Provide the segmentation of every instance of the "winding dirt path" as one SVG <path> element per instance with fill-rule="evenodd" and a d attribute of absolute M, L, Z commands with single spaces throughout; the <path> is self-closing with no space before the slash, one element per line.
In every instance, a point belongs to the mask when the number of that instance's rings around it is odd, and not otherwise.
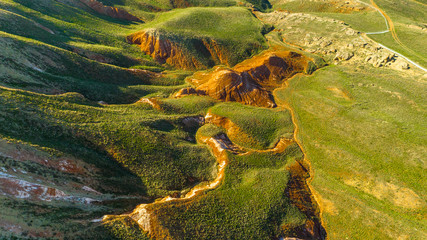
<path fill-rule="evenodd" d="M 415 55 L 419 57 L 425 61 L 426 59 L 410 48 L 408 47 L 403 43 L 402 43 L 397 34 L 394 24 L 392 20 L 387 14 L 387 13 L 378 6 L 374 1 L 375 0 L 370 0 L 371 4 L 370 6 L 376 9 L 385 19 L 388 30 L 387 31 L 368 33 L 364 33 L 368 35 L 371 34 L 380 34 L 384 33 L 391 32 L 393 38 L 398 45 Z M 378 43 L 380 46 L 398 55 L 408 61 L 415 66 L 424 71 L 427 72 L 427 69 L 418 64 L 407 57 L 379 43 Z M 370 4 L 364 3 L 368 5 Z"/>

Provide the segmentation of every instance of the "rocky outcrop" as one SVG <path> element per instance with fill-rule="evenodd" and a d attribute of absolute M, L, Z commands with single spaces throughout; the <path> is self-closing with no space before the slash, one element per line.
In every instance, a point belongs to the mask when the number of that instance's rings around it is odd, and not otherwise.
<path fill-rule="evenodd" d="M 21 199 L 25 199 L 35 201 L 47 201 L 58 200 L 74 202 L 78 202 L 82 203 L 89 204 L 95 201 L 94 199 L 83 197 L 72 196 L 56 188 L 51 187 L 37 183 L 30 182 L 19 178 L 17 176 L 9 174 L 3 171 L 0 171 L 0 195 L 4 195 L 12 197 Z"/>
<path fill-rule="evenodd" d="M 333 62 L 334 64 L 353 65 L 370 65 L 380 68 L 389 68 L 401 71 L 411 69 L 409 62 L 406 59 L 383 47 L 379 44 L 368 38 L 366 33 L 362 33 L 353 29 L 349 25 L 344 22 L 329 18 L 326 18 L 303 13 L 293 13 L 282 11 L 276 11 L 269 13 L 262 13 L 256 12 L 256 15 L 266 23 L 271 24 L 275 26 L 275 32 L 280 40 L 288 44 L 308 52 L 321 55 L 327 61 Z M 315 32 L 306 26 L 316 26 L 320 24 L 324 27 Z M 325 32 L 323 29 L 329 29 Z"/>
<path fill-rule="evenodd" d="M 123 20 L 132 21 L 142 22 L 142 20 L 135 16 L 122 9 L 116 8 L 117 7 L 106 6 L 102 3 L 95 0 L 81 0 L 79 1 L 83 3 L 87 6 L 98 13 L 104 15 L 117 19 Z"/>
<path fill-rule="evenodd" d="M 183 69 L 203 69 L 207 67 L 202 63 L 192 56 L 176 42 L 170 40 L 165 38 L 158 32 L 154 30 L 147 30 L 149 31 L 144 31 L 133 34 L 127 37 L 127 41 L 133 44 L 137 44 L 145 54 L 150 55 L 153 59 L 162 64 L 166 63 L 173 66 Z"/>
<path fill-rule="evenodd" d="M 399 70 L 405 70 L 410 68 L 409 64 L 404 60 L 400 57 L 392 53 L 384 51 L 378 51 L 378 52 L 369 56 L 365 58 L 365 62 L 371 63 L 374 67 L 384 67 L 388 66 L 394 69 Z"/>
<path fill-rule="evenodd" d="M 145 54 L 149 55 L 158 62 L 162 64 L 167 64 L 182 69 L 190 70 L 203 69 L 219 64 L 230 65 L 230 55 L 225 47 L 218 43 L 214 40 L 209 38 L 201 39 L 185 39 L 175 40 L 170 36 L 155 29 L 149 29 L 133 34 L 127 37 L 127 41 L 132 44 L 137 44 Z"/>
<path fill-rule="evenodd" d="M 196 89 L 189 88 L 181 90 L 176 96 L 180 96 L 195 93 L 199 95 L 207 95 L 219 100 L 228 101 L 234 101 L 257 106 L 266 107 L 276 107 L 272 94 L 259 84 L 246 72 L 240 72 L 222 67 L 216 67 L 212 74 L 208 74 L 210 75 L 207 81 Z"/>
<path fill-rule="evenodd" d="M 190 94 L 207 95 L 213 98 L 224 101 L 233 101 L 240 102 L 245 104 L 263 107 L 277 107 L 270 90 L 280 86 L 284 80 L 293 76 L 294 74 L 306 71 L 309 62 L 307 58 L 297 53 L 288 51 L 268 51 L 245 61 L 232 68 L 220 66 L 215 67 L 213 71 L 205 72 L 198 72 L 186 80 L 196 87 L 194 88 L 185 88 L 180 90 L 174 97 L 179 97 Z"/>

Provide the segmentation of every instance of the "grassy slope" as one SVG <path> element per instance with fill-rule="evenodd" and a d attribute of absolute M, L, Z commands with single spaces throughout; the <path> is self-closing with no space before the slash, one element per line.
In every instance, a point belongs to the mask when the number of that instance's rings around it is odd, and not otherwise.
<path fill-rule="evenodd" d="M 119 1 L 111 0 L 99 0 L 107 5 L 119 7 L 126 9 L 135 14 L 147 17 L 148 12 L 154 8 L 164 10 L 169 10 L 174 8 L 173 2 L 175 2 L 175 7 L 183 7 L 187 4 L 192 7 L 227 7 L 239 5 L 245 5 L 250 4 L 261 10 L 266 10 L 272 7 L 268 0 L 248 0 L 244 1 L 230 0 L 212 0 L 208 1 L 202 0 L 177 0 L 173 1 L 169 0 L 148 0 L 144 1 L 136 0 L 123 0 Z"/>
<path fill-rule="evenodd" d="M 290 114 L 286 111 L 272 111 L 267 109 L 241 105 L 236 103 L 222 103 L 224 104 L 219 104 L 211 108 L 212 113 L 219 116 L 228 118 L 240 128 L 252 141 L 240 135 L 235 136 L 231 134 L 230 139 L 237 144 L 247 147 L 258 149 L 272 148 L 281 137 L 292 138 L 294 127 L 290 119 Z"/>
<path fill-rule="evenodd" d="M 223 49 L 221 54 L 226 54 L 230 59 L 230 65 L 234 65 L 256 53 L 261 49 L 266 47 L 266 43 L 262 34 L 264 25 L 254 17 L 249 10 L 239 7 L 230 7 L 228 8 L 196 8 L 178 9 L 160 14 L 152 21 L 144 25 L 144 29 L 155 29 L 160 32 L 168 38 L 182 44 L 183 49 L 190 50 L 192 55 L 196 56 L 203 62 L 205 57 L 194 44 L 194 40 L 200 40 L 207 39 L 209 42 L 213 40 Z"/>
<path fill-rule="evenodd" d="M 403 2 L 398 2 L 397 5 L 395 1 L 385 0 L 377 0 L 376 3 L 381 8 L 390 16 L 395 25 L 397 35 L 404 45 L 404 47 L 397 44 L 390 36 L 390 34 L 384 35 L 372 36 L 372 39 L 381 43 L 408 57 L 414 61 L 427 68 L 427 51 L 425 47 L 427 43 L 425 35 L 427 34 L 420 29 L 414 29 L 407 25 L 422 26 L 427 22 L 427 5 L 419 4 L 413 1 Z"/>
<path fill-rule="evenodd" d="M 116 60 L 114 63 L 121 66 L 127 66 L 138 63 L 141 57 L 137 47 L 127 44 L 122 40 L 125 36 L 136 29 L 140 23 L 134 23 L 116 20 L 108 17 L 97 14 L 91 11 L 86 11 L 75 6 L 75 4 L 67 4 L 51 0 L 31 1 L 20 1 L 5 0 L 0 3 L 1 12 L 0 23 L 4 32 L 29 38 L 69 50 L 71 46 L 75 46 L 105 55 Z M 54 34 L 47 32 L 36 25 L 37 23 L 53 31 Z"/>
<path fill-rule="evenodd" d="M 163 69 L 148 57 L 142 55 L 137 47 L 125 43 L 124 38 L 129 33 L 135 31 L 136 24 L 118 21 L 97 15 L 66 4 L 46 0 L 33 2 L 22 1 L 1 1 L 0 20 L 2 38 L 0 42 L 2 49 L 0 68 L 2 70 L 0 75 L 1 85 L 44 93 L 58 93 L 72 91 L 81 93 L 92 100 L 111 102 L 131 102 L 142 96 L 149 94 L 167 95 L 179 88 L 173 85 L 184 84 L 185 73 L 177 73 L 165 74 L 161 79 L 153 79 L 148 76 L 138 76 L 124 69 L 135 65 L 141 69 L 159 70 Z M 88 59 L 73 52 L 75 48 L 101 55 L 109 60 L 110 65 Z M 54 35 L 35 25 L 40 24 L 54 32 Z M 149 86 L 154 85 L 169 85 L 172 87 Z"/>
<path fill-rule="evenodd" d="M 17 90 L 1 89 L 0 93 L 1 123 L 0 131 L 2 138 L 18 141 L 37 146 L 44 151 L 50 149 L 61 152 L 97 166 L 102 170 L 101 176 L 116 186 L 112 188 L 121 188 L 125 191 L 150 196 L 162 195 L 175 190 L 181 190 L 197 181 L 211 180 L 215 171 L 215 161 L 206 148 L 184 140 L 194 135 L 194 129 L 181 125 L 181 119 L 185 116 L 180 114 L 164 115 L 152 110 L 149 106 L 139 104 L 135 105 L 121 105 L 105 107 L 97 106 L 86 100 L 81 95 L 72 93 L 56 96 L 41 95 Z M 28 219 L 35 221 L 47 221 L 48 226 L 64 234 L 69 234 L 74 223 L 67 225 L 48 223 L 62 210 L 54 204 L 38 203 L 45 207 L 50 205 L 51 211 L 44 218 L 37 217 L 37 208 L 32 206 L 32 202 L 25 202 L 34 213 L 27 216 Z M 85 206 L 90 214 L 79 216 L 85 221 L 103 214 L 114 212 L 112 208 Z M 58 219 L 74 217 L 80 207 L 76 206 L 71 213 L 63 213 Z M 7 214 L 13 219 L 21 214 L 19 210 L 12 207 L 13 211 Z M 103 187 L 95 184 L 95 190 L 108 189 L 109 182 L 105 182 Z M 133 181 L 140 188 L 126 190 Z M 117 169 L 110 181 L 108 178 L 110 169 Z M 37 173 L 49 170 L 36 165 Z M 3 205 L 7 209 L 20 203 L 12 201 L 13 205 Z M 61 202 L 60 206 L 68 207 L 66 202 Z M 205 110 L 199 108 L 189 107 L 193 109 L 199 109 L 197 113 Z M 121 180 L 115 179 L 122 172 Z M 10 169 L 11 165 L 5 164 L 6 169 Z M 68 179 L 60 176 L 62 182 Z M 47 181 L 57 181 L 48 177 Z M 120 170 L 123 165 L 127 170 Z M 81 231 L 88 231 L 86 227 Z M 119 167 L 116 162 L 121 163 Z"/>
<path fill-rule="evenodd" d="M 3 120 L 2 133 L 6 136 L 48 146 L 52 148 L 64 148 L 72 154 L 73 150 L 66 147 L 75 142 L 79 146 L 83 145 L 104 152 L 140 177 L 151 192 L 157 189 L 170 190 L 183 188 L 188 176 L 209 180 L 211 172 L 206 164 L 212 164 L 212 160 L 207 150 L 183 140 L 194 133 L 186 132 L 180 121 L 185 116 L 177 114 L 169 115 L 160 114 L 144 104 L 128 105 L 115 105 L 103 107 L 81 102 L 70 102 L 77 95 L 68 93 L 65 97 L 40 95 L 20 91 L 2 90 L 2 116 Z M 146 165 L 150 167 L 140 169 L 140 165 Z M 184 165 L 192 161 L 193 165 Z M 199 168 L 195 162 L 202 164 Z"/>
<path fill-rule="evenodd" d="M 63 91 L 77 91 L 84 94 L 89 100 L 75 93 L 52 96 L 4 88 L 0 88 L 0 137 L 18 146 L 22 145 L 38 154 L 52 158 L 59 154 L 73 157 L 84 163 L 97 165 L 100 171 L 84 177 L 83 182 L 109 196 L 116 196 L 129 194 L 149 196 L 162 195 L 191 186 L 194 180 L 205 180 L 211 178 L 214 171 L 214 161 L 206 148 L 187 140 L 194 138 L 196 126 L 189 129 L 182 127 L 181 120 L 184 116 L 204 114 L 216 102 L 204 97 L 189 97 L 161 101 L 165 112 L 158 112 L 143 104 L 101 106 L 90 100 L 102 100 L 113 102 L 128 102 L 145 95 L 166 97 L 181 85 L 187 73 L 175 72 L 161 80 L 135 78 L 124 69 L 137 64 L 142 68 L 162 68 L 140 54 L 136 47 L 123 43 L 124 36 L 144 26 L 114 20 L 55 1 L 2 0 L 0 4 L 1 44 L 1 85 L 45 93 L 57 88 Z M 426 115 L 425 108 L 424 83 L 418 79 L 376 69 L 358 69 L 330 66 L 309 77 L 297 77 L 291 81 L 290 88 L 279 92 L 279 96 L 292 104 L 300 127 L 300 137 L 316 174 L 312 185 L 319 194 L 328 233 L 331 239 L 388 239 L 408 236 L 418 240 L 426 238 L 426 213 L 421 206 L 425 206 L 425 176 L 426 139 L 422 137 Z M 220 239 L 265 238 L 277 235 L 277 226 L 283 223 L 296 226 L 303 223 L 305 217 L 295 208 L 291 206 L 283 193 L 288 181 L 288 173 L 285 166 L 301 158 L 301 152 L 296 145 L 283 154 L 254 154 L 244 157 L 231 155 L 225 181 L 220 188 L 191 203 L 165 209 L 171 218 L 164 218 L 164 222 L 184 231 L 179 233 L 183 236 Z M 135 203 L 117 202 L 89 206 L 58 201 L 42 203 L 3 197 L 1 201 L 2 216 L 13 222 L 24 225 L 31 223 L 33 228 L 43 231 L 56 231 L 72 237 L 92 238 L 98 234 L 108 234 L 101 229 L 93 230 L 96 224 L 89 224 L 88 220 L 118 211 L 129 210 Z M 290 133 L 292 125 L 288 113 L 242 106 L 237 104 L 221 104 L 212 109 L 230 118 L 261 143 L 258 147 L 271 146 L 281 132 Z M 31 162 L 2 157 L 0 165 L 9 171 L 37 169 L 31 176 L 43 175 L 43 183 L 58 183 L 57 178 L 72 183 L 76 177 Z M 260 22 L 240 21 L 245 27 L 230 28 L 228 35 L 215 28 L 191 30 L 199 36 L 215 34 L 227 41 L 235 39 L 247 40 L 236 34 L 243 30 L 252 41 L 259 38 L 246 28 L 261 30 Z M 381 24 L 370 25 L 360 17 L 372 17 L 372 13 L 348 15 L 329 15 L 346 20 L 359 29 L 376 30 Z M 69 51 L 73 47 L 78 47 L 110 57 L 116 66 L 91 61 Z M 194 24 L 184 14 L 192 9 L 159 14 L 159 18 L 179 15 L 184 25 Z M 351 96 L 350 102 L 325 88 L 329 86 L 341 88 Z M 256 128 L 245 117 L 250 111 L 253 118 L 262 120 L 263 125 Z M 207 125 L 198 133 L 215 134 L 223 130 Z M 70 193 L 87 195 L 59 183 L 58 188 Z M 52 29 L 54 35 L 34 25 L 34 21 Z M 156 15 L 141 8 L 139 13 L 154 19 Z M 174 32 L 176 26 L 170 21 L 164 28 Z M 117 1 L 130 6 L 138 1 Z M 144 238 L 137 228 L 128 229 Z M 10 231 L 3 231 L 0 235 L 9 238 Z M 155 1 L 167 8 L 168 1 Z M 126 237 L 126 233 L 118 231 L 116 236 Z M 204 21 L 205 26 L 212 26 L 213 21 Z M 420 47 L 423 42 L 415 39 Z M 25 173 L 18 176 L 27 179 Z M 236 8 L 230 11 L 243 11 Z"/>
<path fill-rule="evenodd" d="M 427 66 L 427 52 L 425 49 L 426 42 L 425 33 L 420 29 L 412 28 L 407 25 L 422 26 L 427 20 L 427 6 L 413 1 L 376 0 L 375 3 L 388 14 L 394 23 L 398 37 L 406 47 L 399 46 L 392 37 L 391 33 L 375 35 L 369 35 L 370 38 L 398 52 L 425 67 Z M 335 19 L 342 20 L 351 25 L 353 28 L 363 32 L 374 32 L 387 30 L 383 17 L 377 11 L 363 12 L 356 12 L 349 14 L 332 13 L 327 10 L 317 8 L 316 5 L 307 4 L 302 1 L 293 1 L 288 3 L 273 5 L 277 9 L 285 9 L 297 12 L 308 12 L 316 15 L 330 17 Z M 366 4 L 371 1 L 365 0 Z"/>
<path fill-rule="evenodd" d="M 426 238 L 426 200 L 425 161 L 427 153 L 425 136 L 426 100 L 424 92 L 426 87 L 422 80 L 389 70 L 385 70 L 330 66 L 320 70 L 310 77 L 296 77 L 290 81 L 290 88 L 278 91 L 278 98 L 288 101 L 295 110 L 297 121 L 300 127 L 299 136 L 310 160 L 315 174 L 312 185 L 318 194 L 328 234 L 331 239 L 395 239 L 399 238 L 422 239 Z M 326 88 L 337 87 L 349 96 L 350 101 Z"/>
<path fill-rule="evenodd" d="M 296 227 L 304 224 L 307 217 L 295 207 L 291 205 L 285 193 L 289 178 L 289 173 L 286 167 L 302 159 L 303 155 L 297 144 L 292 144 L 281 154 L 265 153 L 254 153 L 243 156 L 229 154 L 229 164 L 226 169 L 224 181 L 219 188 L 197 197 L 191 201 L 176 203 L 164 203 L 157 213 L 161 224 L 171 230 L 172 236 L 177 239 L 267 239 L 278 237 L 280 225 L 285 224 L 292 227 Z M 223 131 L 219 128 L 210 125 L 206 125 L 199 129 L 197 134 L 203 136 L 213 136 Z M 275 131 L 279 131 L 281 126 L 276 125 L 273 118 L 264 122 L 273 127 Z M 256 117 L 262 117 L 266 112 L 261 111 L 253 113 Z M 291 124 L 291 120 L 287 112 L 286 124 Z M 275 115 L 275 110 L 265 110 L 270 114 Z"/>
<path fill-rule="evenodd" d="M 128 71 L 128 67 L 163 70 L 164 69 L 140 53 L 137 47 L 125 43 L 124 37 L 142 25 L 115 20 L 80 8 L 77 1 L 16 1 L 6 0 L 0 2 L 1 48 L 1 80 L 0 103 L 0 137 L 10 142 L 11 146 L 18 146 L 18 142 L 32 149 L 33 154 L 46 155 L 56 161 L 56 155 L 70 156 L 80 164 L 95 164 L 99 172 L 84 176 L 84 183 L 111 197 L 121 194 L 134 194 L 137 199 L 112 201 L 94 196 L 89 197 L 108 201 L 96 206 L 74 206 L 70 203 L 61 201 L 55 203 L 20 200 L 6 197 L 1 208 L 6 212 L 9 223 L 23 226 L 30 231 L 58 232 L 67 236 L 73 232 L 84 238 L 93 236 L 90 229 L 97 224 L 88 224 L 89 220 L 107 213 L 129 210 L 143 196 L 150 197 L 164 195 L 188 187 L 198 181 L 210 180 L 215 172 L 215 162 L 207 149 L 194 143 L 195 126 L 183 126 L 181 121 L 185 116 L 205 114 L 208 107 L 212 106 L 217 102 L 205 97 L 189 97 L 178 99 L 169 99 L 161 102 L 164 113 L 158 112 L 143 104 L 100 106 L 93 101 L 101 100 L 113 103 L 131 102 L 142 96 L 156 96 L 167 97 L 184 84 L 184 78 L 190 73 L 179 71 L 166 71 L 158 78 L 136 76 Z M 57 177 L 74 184 L 79 175 L 70 178 L 60 171 L 34 163 L 30 159 L 23 164 L 17 164 L 18 158 L 2 159 L 1 165 L 8 171 L 13 168 L 24 171 L 31 169 L 36 179 L 53 184 L 68 194 L 86 195 L 80 191 L 63 185 L 57 185 Z M 264 41 L 260 32 L 263 25 L 254 20 L 248 11 L 238 8 L 223 10 L 229 15 L 233 13 L 243 13 L 246 21 L 238 23 L 236 17 L 233 22 L 234 33 L 248 28 L 245 37 L 255 37 L 250 41 Z M 111 60 L 109 64 L 101 63 L 72 52 L 74 48 L 101 55 Z M 71 91 L 80 93 L 68 93 L 54 96 L 39 94 L 33 92 L 52 94 Z M 75 219 L 68 224 L 62 224 L 63 219 Z M 20 215 L 24 215 L 25 223 L 18 219 Z M 37 214 L 50 209 L 41 217 Z M 219 13 L 219 9 L 206 10 Z M 87 209 L 84 214 L 80 213 L 82 208 Z M 23 214 L 22 209 L 28 209 L 28 213 Z M 10 235 L 3 231 L 2 236 Z M 258 36 L 253 32 L 258 29 Z M 216 31 L 217 36 L 223 32 Z M 18 174 L 20 178 L 29 179 Z M 117 170 L 110 174 L 111 169 Z"/>

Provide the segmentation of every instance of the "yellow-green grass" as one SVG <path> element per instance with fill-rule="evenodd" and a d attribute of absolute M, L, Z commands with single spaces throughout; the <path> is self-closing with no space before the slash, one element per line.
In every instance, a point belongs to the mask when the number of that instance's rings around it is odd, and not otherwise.
<path fill-rule="evenodd" d="M 264 26 L 260 21 L 256 19 L 248 9 L 237 7 L 220 8 L 216 7 L 207 8 L 195 7 L 197 8 L 175 9 L 171 11 L 158 14 L 156 18 L 152 21 L 143 25 L 144 30 L 153 29 L 161 34 L 162 38 L 166 38 L 180 45 L 182 49 L 188 51 L 199 60 L 211 67 L 210 59 L 205 59 L 204 51 L 200 50 L 203 39 L 209 42 L 214 41 L 219 45 L 222 50 L 222 54 L 228 56 L 230 65 L 234 65 L 256 53 L 266 47 L 266 41 L 262 34 L 264 30 Z"/>
<path fill-rule="evenodd" d="M 296 227 L 304 224 L 307 218 L 300 210 L 291 204 L 285 192 L 289 179 L 289 173 L 285 167 L 302 158 L 302 153 L 297 146 L 291 146 L 288 151 L 280 154 L 264 154 L 254 153 L 248 156 L 238 156 L 229 154 L 229 163 L 226 169 L 224 181 L 219 188 L 205 193 L 188 201 L 176 202 L 165 202 L 160 208 L 154 209 L 154 213 L 158 218 L 157 224 L 168 228 L 173 239 L 265 239 L 278 238 L 280 234 L 280 226 L 284 224 L 290 227 Z"/>
<path fill-rule="evenodd" d="M 310 162 L 314 173 L 312 184 L 322 211 L 322 218 L 325 222 L 328 235 L 331 239 L 395 239 L 399 238 L 424 239 L 427 233 L 426 210 L 426 188 L 425 173 L 427 152 L 425 132 L 427 115 L 426 110 L 426 86 L 420 76 L 414 76 L 397 71 L 358 67 L 330 66 L 319 70 L 311 76 L 297 76 L 290 81 L 288 88 L 277 91 L 277 97 L 289 103 L 294 110 L 296 122 L 299 126 L 298 136 Z"/>
<path fill-rule="evenodd" d="M 378 42 L 392 49 L 414 61 L 424 67 L 427 67 L 427 52 L 425 48 L 427 41 L 424 36 L 425 34 L 422 29 L 423 25 L 427 20 L 427 6 L 413 1 L 404 1 L 376 0 L 375 3 L 390 17 L 394 24 L 398 38 L 403 44 L 403 46 L 396 42 L 391 32 L 379 34 L 372 34 L 368 36 Z M 278 9 L 284 9 L 297 12 L 307 12 L 315 15 L 332 18 L 344 21 L 353 28 L 362 32 L 381 32 L 387 30 L 388 26 L 379 12 L 374 9 L 362 12 L 353 12 L 348 14 L 332 13 L 318 8 L 314 5 L 310 3 L 304 3 L 304 1 L 294 1 L 284 4 L 280 4 L 273 6 Z M 370 4 L 370 1 L 365 0 L 363 1 Z"/>
<path fill-rule="evenodd" d="M 141 97 L 149 94 L 154 95 L 167 96 L 183 87 L 185 83 L 184 78 L 190 73 L 179 71 L 168 71 L 163 73 L 161 77 L 155 77 L 151 75 L 141 76 L 136 75 L 124 68 L 87 59 L 75 53 L 47 44 L 34 40 L 2 32 L 0 32 L 1 39 L 0 44 L 3 50 L 0 57 L 3 61 L 0 64 L 1 74 L 0 72 L 1 85 L 8 87 L 20 88 L 43 93 L 79 92 L 91 100 L 102 101 L 109 103 L 127 103 L 136 101 Z"/>
<path fill-rule="evenodd" d="M 0 24 L 4 32 L 37 40 L 68 50 L 72 47 L 77 47 L 104 55 L 112 59 L 116 65 L 125 66 L 129 66 L 143 63 L 154 64 L 151 60 L 142 58 L 137 47 L 127 44 L 124 40 L 125 36 L 135 31 L 140 23 L 125 22 L 121 21 L 78 8 L 72 3 L 64 3 L 50 0 L 32 1 L 19 1 L 5 0 L 0 3 Z M 121 54 L 116 54 L 119 50 Z"/>
<path fill-rule="evenodd" d="M 229 136 L 232 141 L 243 146 L 258 149 L 272 148 L 278 141 L 282 137 L 291 139 L 293 134 L 294 126 L 291 119 L 290 113 L 286 110 L 280 110 L 280 111 L 273 109 L 261 108 L 235 103 L 222 103 L 216 105 L 210 109 L 212 113 L 219 116 L 228 118 L 241 129 L 244 135 L 240 134 L 232 135 Z M 245 138 L 250 137 L 253 141 Z"/>
<path fill-rule="evenodd" d="M 9 197 L 2 197 L 2 221 L 34 231 L 47 233 L 56 232 L 70 238 L 94 239 L 101 236 L 105 240 L 112 236 L 98 224 L 89 222 L 106 214 L 121 213 L 132 209 L 135 205 L 153 198 L 190 187 L 198 181 L 206 181 L 215 177 L 216 163 L 206 147 L 198 145 L 193 141 L 189 142 L 189 138 L 194 138 L 194 130 L 184 126 L 181 120 L 188 115 L 176 114 L 164 115 L 143 104 L 102 106 L 87 100 L 81 94 L 71 93 L 55 96 L 42 95 L 24 91 L 0 88 L 0 137 L 12 142 L 13 146 L 19 143 L 32 146 L 45 154 L 50 154 L 70 156 L 84 163 L 96 166 L 99 170 L 88 176 L 72 175 L 30 161 L 22 162 L 13 158 L 0 158 L 0 167 L 10 172 L 15 169 L 17 177 L 31 182 L 35 179 L 43 179 L 42 183 L 55 186 L 69 194 L 92 198 L 103 201 L 96 204 L 78 204 L 61 200 L 49 202 L 16 199 Z M 104 195 L 87 195 L 62 182 L 89 185 Z M 0 231 L 0 235 L 10 239 L 13 235 L 7 231 Z"/>
<path fill-rule="evenodd" d="M 1 93 L 2 123 L 1 131 L 3 135 L 29 142 L 33 141 L 54 148 L 64 148 L 72 153 L 71 146 L 85 146 L 103 152 L 140 177 L 152 194 L 182 189 L 189 184 L 189 177 L 202 180 L 210 179 L 214 161 L 207 149 L 184 140 L 194 134 L 185 131 L 182 121 L 185 115 L 176 114 L 166 115 L 149 109 L 144 105 L 125 105 L 97 106 L 80 97 L 75 103 L 73 98 L 64 100 L 55 96 L 40 95 L 27 92 L 2 89 Z"/>
<path fill-rule="evenodd" d="M 238 5 L 249 6 L 253 6 L 260 10 L 267 10 L 271 8 L 271 5 L 268 0 L 244 0 L 240 1 L 236 0 L 212 0 L 208 1 L 204 0 L 149 0 L 144 1 L 136 0 L 126 0 L 122 1 L 108 0 L 99 0 L 106 5 L 118 7 L 126 9 L 130 12 L 142 17 L 145 20 L 152 20 L 153 14 L 149 14 L 154 10 L 158 11 L 163 10 L 163 11 L 170 10 L 174 8 L 195 7 L 229 7 Z"/>

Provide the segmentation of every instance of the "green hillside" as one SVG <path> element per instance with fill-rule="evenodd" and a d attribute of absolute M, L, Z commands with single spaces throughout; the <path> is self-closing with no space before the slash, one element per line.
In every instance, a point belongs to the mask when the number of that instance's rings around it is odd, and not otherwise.
<path fill-rule="evenodd" d="M 426 176 L 427 142 L 426 69 L 426 2 L 422 0 L 401 1 L 381 0 L 370 1 L 230 0 L 99 0 L 0 0 L 0 239 L 332 239 L 427 239 Z M 256 96 L 262 92 L 275 101 L 269 108 L 259 107 L 247 96 Z M 212 89 L 225 89 L 230 92 L 200 90 L 197 85 L 213 71 Z M 292 68 L 297 65 L 305 66 L 302 72 Z M 240 62 L 238 71 L 231 68 Z M 290 76 L 287 80 L 276 76 Z"/>

